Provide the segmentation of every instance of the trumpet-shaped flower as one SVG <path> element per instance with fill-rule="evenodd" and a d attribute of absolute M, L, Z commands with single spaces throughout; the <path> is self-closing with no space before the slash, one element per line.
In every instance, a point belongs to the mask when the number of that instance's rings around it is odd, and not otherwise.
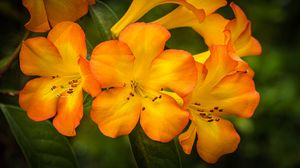
<path fill-rule="evenodd" d="M 35 32 L 45 32 L 49 30 L 50 29 L 50 25 L 53 26 L 60 22 L 65 21 L 74 21 L 78 19 L 87 13 L 88 9 L 88 4 L 94 4 L 96 0 L 22 0 L 23 4 L 28 10 L 31 16 L 30 20 L 26 23 L 25 27 L 29 30 Z"/>
<path fill-rule="evenodd" d="M 99 85 L 93 77 L 89 68 L 89 64 L 85 58 L 87 54 L 85 40 L 85 35 L 80 26 L 72 22 L 61 22 L 54 27 L 49 33 L 47 38 L 41 37 L 30 38 L 23 42 L 20 54 L 20 68 L 24 74 L 34 76 L 41 76 L 38 78 L 33 79 L 28 82 L 20 93 L 19 100 L 20 105 L 27 113 L 32 120 L 39 121 L 45 120 L 54 117 L 53 124 L 58 131 L 63 135 L 72 136 L 76 135 L 75 129 L 79 124 L 83 114 L 83 104 L 82 88 L 93 96 L 96 96 L 100 90 Z"/>
<path fill-rule="evenodd" d="M 113 137 L 129 134 L 139 121 L 143 129 L 147 136 L 156 141 L 167 142 L 171 140 L 182 131 L 188 121 L 188 113 L 180 108 L 180 107 L 173 98 L 163 92 L 166 89 L 170 89 L 181 96 L 187 95 L 193 88 L 196 81 L 197 75 L 195 63 L 190 53 L 180 50 L 164 50 L 165 43 L 170 38 L 170 33 L 164 28 L 157 24 L 134 23 L 130 25 L 120 33 L 119 40 L 113 40 L 104 42 L 98 45 L 92 53 L 91 60 L 91 71 L 101 84 L 101 86 L 108 89 L 100 93 L 93 102 L 92 106 L 91 115 L 92 120 L 96 122 L 99 128 L 106 136 Z"/>
<path fill-rule="evenodd" d="M 127 11 L 123 16 L 111 29 L 112 33 L 116 36 L 120 35 L 119 34 L 128 24 L 133 23 L 137 21 L 145 14 L 153 8 L 159 5 L 171 3 L 179 4 L 180 6 L 184 6 L 188 11 L 194 14 L 193 17 L 196 16 L 196 21 L 200 23 L 203 19 L 204 19 L 205 15 L 204 11 L 202 9 L 198 9 L 194 6 L 192 5 L 190 1 L 195 1 L 193 0 L 133 0 L 128 10 Z M 207 4 L 206 2 L 203 4 Z"/>
<path fill-rule="evenodd" d="M 233 115 L 246 118 L 251 117 L 259 101 L 259 94 L 256 92 L 254 83 L 251 77 L 246 73 L 237 71 L 238 62 L 232 58 L 229 54 L 226 46 L 211 46 L 211 55 L 203 65 L 199 63 L 197 67 L 198 69 L 198 80 L 193 92 L 184 98 L 184 109 L 190 112 L 191 125 L 190 125 L 188 130 L 179 136 L 179 141 L 185 153 L 190 154 L 192 147 L 197 135 L 197 151 L 200 157 L 209 163 L 214 163 L 223 155 L 229 153 L 234 152 L 239 144 L 240 138 L 238 134 L 235 130 L 231 122 L 221 117 L 228 115 Z"/>

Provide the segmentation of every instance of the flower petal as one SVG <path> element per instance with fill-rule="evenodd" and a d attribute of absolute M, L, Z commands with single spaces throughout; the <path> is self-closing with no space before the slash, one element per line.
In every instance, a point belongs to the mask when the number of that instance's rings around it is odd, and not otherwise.
<path fill-rule="evenodd" d="M 126 135 L 130 133 L 136 125 L 138 121 L 141 109 L 141 102 L 139 96 L 135 96 L 133 97 L 129 95 L 131 91 L 129 87 L 124 87 L 122 88 L 118 88 L 110 89 L 107 91 L 102 91 L 96 98 L 93 102 L 92 106 L 91 115 L 92 120 L 97 123 L 99 128 L 104 135 L 114 138 L 122 135 Z"/>
<path fill-rule="evenodd" d="M 194 123 L 191 123 L 191 124 L 186 132 L 183 133 L 179 135 L 179 142 L 181 146 L 183 149 L 183 150 L 186 154 L 190 154 L 192 150 L 193 145 L 196 138 L 196 127 Z"/>
<path fill-rule="evenodd" d="M 31 17 L 29 21 L 25 24 L 25 27 L 29 30 L 35 32 L 45 32 L 49 30 L 50 28 L 50 24 L 49 26 L 47 15 L 44 4 L 44 1 L 38 0 L 22 0 L 23 5 L 26 7 L 29 12 Z"/>
<path fill-rule="evenodd" d="M 55 0 L 44 0 L 45 6 L 48 16 L 49 21 L 52 26 L 54 26 L 60 22 L 65 21 L 74 21 L 78 19 L 84 15 L 88 12 L 88 1 L 86 0 L 59 0 L 61 1 Z"/>
<path fill-rule="evenodd" d="M 141 113 L 140 123 L 146 135 L 153 140 L 163 142 L 168 142 L 170 141 L 183 130 L 187 123 L 189 114 L 181 109 L 174 99 L 167 95 L 162 94 L 162 97 L 157 99 L 155 102 L 153 99 L 143 99 L 143 109 L 144 109 Z"/>
<path fill-rule="evenodd" d="M 80 56 L 79 63 L 81 71 L 81 75 L 83 78 L 83 86 L 82 86 L 84 90 L 88 92 L 92 97 L 95 97 L 99 92 L 100 94 L 101 89 L 100 85 L 92 74 L 90 68 L 90 64 L 85 58 L 81 57 Z"/>
<path fill-rule="evenodd" d="M 185 51 L 181 50 L 174 50 L 170 49 L 165 51 L 154 60 L 149 74 L 145 80 L 145 85 L 152 88 L 156 90 L 160 90 L 160 88 L 169 88 L 181 96 L 184 96 L 191 92 L 196 83 L 197 77 L 197 72 L 194 60 L 191 54 Z"/>
<path fill-rule="evenodd" d="M 218 83 L 224 77 L 235 70 L 235 69 L 238 64 L 238 62 L 232 58 L 228 52 L 227 47 L 228 46 L 222 45 L 218 45 L 210 47 L 211 56 L 207 59 L 204 65 L 208 71 L 206 78 L 204 82 L 203 87 L 212 87 Z"/>
<path fill-rule="evenodd" d="M 204 160 L 209 163 L 215 163 L 222 155 L 234 152 L 238 146 L 240 139 L 232 124 L 228 121 L 221 119 L 217 122 L 208 122 L 203 120 L 199 118 L 195 121 L 197 126 L 197 134 L 198 138 L 197 145 L 197 151 L 200 157 Z"/>
<path fill-rule="evenodd" d="M 36 38 L 27 39 L 27 40 L 23 42 L 20 53 L 20 67 L 23 73 L 27 75 L 49 76 L 55 76 L 59 74 L 68 74 L 68 73 L 64 68 L 62 64 L 62 59 L 57 49 L 56 48 L 50 41 L 43 37 L 34 37 Z"/>
<path fill-rule="evenodd" d="M 133 73 L 133 67 L 134 57 L 126 44 L 122 42 L 115 40 L 110 40 L 112 41 L 107 41 L 100 44 L 93 50 L 90 62 L 91 66 L 91 70 L 97 80 L 101 83 L 102 87 L 106 88 L 113 87 L 122 87 L 127 81 Z"/>
<path fill-rule="evenodd" d="M 203 14 L 203 10 L 199 10 L 196 8 L 191 4 L 186 1 L 188 0 L 150 0 L 152 1 L 144 0 L 133 0 L 129 8 L 123 16 L 111 29 L 111 30 L 115 36 L 118 36 L 121 31 L 128 25 L 137 21 L 145 14 L 153 8 L 159 5 L 170 3 L 173 3 L 181 5 L 187 8 L 193 12 L 195 16 L 202 16 Z"/>
<path fill-rule="evenodd" d="M 65 68 L 68 69 L 76 69 L 77 72 L 78 70 L 78 61 L 80 57 L 81 56 L 85 58 L 87 54 L 85 38 L 85 35 L 83 31 L 79 25 L 75 23 L 71 22 L 62 22 L 58 24 L 49 32 L 49 33 L 47 38 L 55 45 L 59 52 L 64 62 Z"/>
<path fill-rule="evenodd" d="M 29 117 L 33 120 L 38 121 L 42 121 L 48 119 L 52 117 L 56 114 L 56 105 L 58 100 L 58 96 L 56 92 L 51 91 L 52 86 L 56 85 L 57 80 L 51 80 L 51 78 L 45 78 L 37 78 L 29 81 L 25 86 L 20 93 L 19 98 L 19 103 L 21 107 L 22 108 L 26 111 Z"/>
<path fill-rule="evenodd" d="M 215 86 L 211 92 L 211 95 L 215 100 L 220 105 L 223 110 L 222 114 L 234 114 L 240 117 L 247 117 L 245 118 L 251 117 L 255 110 L 259 102 L 260 96 L 259 98 L 259 93 L 255 90 L 255 86 L 254 82 L 251 77 L 251 76 L 242 72 L 238 72 L 231 75 L 229 75 L 223 79 Z M 207 96 L 209 100 L 211 96 Z"/>
<path fill-rule="evenodd" d="M 218 9 L 226 5 L 227 3 L 227 1 L 225 0 L 187 0 L 187 2 L 191 4 L 197 8 L 198 9 L 204 9 L 206 15 L 208 15 L 214 12 Z"/>
<path fill-rule="evenodd" d="M 196 25 L 201 23 L 205 18 L 205 13 L 203 9 L 201 13 L 200 10 L 198 16 L 197 16 L 190 10 L 182 6 L 180 6 L 178 7 L 166 15 L 153 22 L 153 23 L 157 23 L 162 25 L 168 29 L 172 29 L 182 27 L 192 27 Z"/>
<path fill-rule="evenodd" d="M 204 64 L 206 60 L 210 57 L 211 54 L 209 50 L 195 55 L 193 55 L 193 56 L 196 62 L 203 64 Z"/>
<path fill-rule="evenodd" d="M 72 94 L 66 93 L 63 94 L 59 99 L 57 108 L 58 112 L 56 116 L 53 121 L 53 124 L 56 129 L 62 134 L 66 136 L 74 136 L 76 135 L 75 128 L 78 126 L 83 115 L 83 97 L 81 88 L 76 89 Z"/>
<path fill-rule="evenodd" d="M 260 55 L 262 51 L 262 49 L 260 43 L 253 37 L 251 37 L 247 44 L 246 44 L 242 47 L 237 50 L 236 52 L 239 56 L 243 57 L 242 56 L 256 55 Z"/>
<path fill-rule="evenodd" d="M 160 25 L 151 23 L 136 23 L 129 25 L 127 28 L 122 31 L 120 35 L 119 40 L 127 44 L 131 50 L 135 58 L 134 69 L 135 72 L 138 73 L 144 72 L 147 69 L 149 69 L 152 62 L 160 53 L 162 53 L 165 46 L 166 41 L 170 38 L 170 33 L 165 28 Z"/>
<path fill-rule="evenodd" d="M 197 32 L 204 38 L 205 42 L 208 46 L 217 45 L 224 45 L 225 43 L 225 36 L 224 31 L 225 27 L 228 23 L 228 20 L 226 19 L 222 16 L 218 14 L 213 14 L 208 16 L 207 16 L 202 23 L 194 25 L 193 28 L 193 29 Z"/>

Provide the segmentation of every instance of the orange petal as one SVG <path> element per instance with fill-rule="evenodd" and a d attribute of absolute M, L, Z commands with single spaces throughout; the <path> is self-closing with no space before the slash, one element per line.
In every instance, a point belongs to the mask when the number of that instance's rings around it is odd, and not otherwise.
<path fill-rule="evenodd" d="M 96 1 L 94 0 L 88 0 L 89 4 L 92 5 L 96 3 Z"/>
<path fill-rule="evenodd" d="M 255 89 L 255 85 L 251 77 L 251 76 L 248 75 L 242 72 L 238 72 L 231 75 L 229 75 L 223 79 L 215 86 L 211 92 L 211 95 L 220 106 L 223 110 L 223 114 L 234 114 L 240 117 L 251 117 L 255 110 L 259 102 L 260 97 L 258 93 Z"/>
<path fill-rule="evenodd" d="M 127 86 L 122 88 L 117 88 L 111 89 L 107 91 L 102 91 L 96 98 L 93 102 L 92 106 L 91 115 L 92 120 L 97 123 L 99 128 L 104 135 L 114 138 L 118 136 L 130 134 L 129 133 L 133 130 L 136 125 L 138 121 L 141 109 L 141 105 L 140 98 L 137 96 L 132 97 L 130 94 L 131 90 Z"/>
<path fill-rule="evenodd" d="M 204 9 L 206 15 L 208 15 L 214 12 L 218 9 L 226 5 L 227 3 L 227 1 L 225 0 L 187 0 L 187 2 L 191 4 L 197 8 L 198 9 Z"/>
<path fill-rule="evenodd" d="M 59 74 L 68 74 L 68 73 L 64 68 L 63 64 L 62 63 L 62 59 L 57 49 L 56 48 L 50 41 L 43 37 L 37 37 L 35 38 L 27 39 L 27 40 L 23 42 L 20 53 L 20 67 L 23 73 L 27 75 L 49 76 L 55 76 Z"/>
<path fill-rule="evenodd" d="M 151 23 L 135 23 L 130 25 L 123 31 L 122 31 L 120 35 L 119 40 L 127 44 L 131 50 L 135 58 L 134 69 L 135 73 L 140 73 L 145 71 L 145 69 L 149 69 L 152 62 L 163 50 L 165 46 L 166 41 L 170 38 L 170 33 L 165 28 L 160 25 Z"/>
<path fill-rule="evenodd" d="M 101 89 L 100 85 L 92 74 L 90 68 L 90 64 L 85 58 L 81 57 L 80 56 L 79 63 L 81 70 L 81 75 L 83 78 L 83 86 L 82 86 L 84 90 L 88 92 L 92 97 L 95 97 L 101 90 Z"/>
<path fill-rule="evenodd" d="M 76 135 L 75 128 L 78 126 L 83 115 L 83 99 L 82 90 L 79 88 L 76 90 L 71 94 L 66 93 L 62 95 L 59 99 L 57 108 L 58 112 L 56 116 L 53 121 L 53 124 L 56 129 L 62 134 L 66 136 L 74 136 Z"/>
<path fill-rule="evenodd" d="M 245 14 L 239 6 L 232 2 L 230 5 L 233 11 L 236 18 L 230 21 L 226 27 L 227 30 L 230 30 L 231 34 L 231 40 L 234 41 L 235 41 L 246 28 L 249 21 L 246 16 Z"/>
<path fill-rule="evenodd" d="M 247 44 L 246 44 L 242 47 L 237 50 L 236 52 L 239 56 L 243 57 L 241 56 L 246 56 L 253 55 L 251 56 L 260 55 L 262 51 L 262 49 L 260 44 L 255 38 L 251 37 Z"/>
<path fill-rule="evenodd" d="M 58 100 L 58 96 L 56 92 L 51 91 L 52 86 L 54 86 L 56 81 L 55 80 L 51 80 L 51 78 L 35 78 L 37 79 L 30 80 L 25 86 L 20 93 L 19 97 L 19 101 L 20 107 L 24 109 L 32 120 L 39 121 L 45 120 L 50 118 L 54 116 L 56 113 L 56 105 Z"/>
<path fill-rule="evenodd" d="M 84 15 L 88 12 L 88 1 L 86 0 L 59 0 L 61 1 L 55 0 L 45 0 L 44 3 L 45 3 L 45 7 L 47 12 L 49 21 L 52 26 L 54 26 L 59 23 L 63 21 L 75 21 Z"/>
<path fill-rule="evenodd" d="M 122 42 L 115 40 L 110 40 L 112 41 L 107 41 L 100 44 L 93 50 L 90 62 L 91 66 L 91 70 L 97 80 L 101 83 L 102 87 L 106 88 L 113 87 L 122 87 L 127 80 L 133 78 L 129 78 L 132 74 L 134 58 L 130 50 L 126 44 Z"/>
<path fill-rule="evenodd" d="M 169 142 L 183 130 L 187 123 L 189 114 L 181 109 L 174 99 L 167 95 L 162 94 L 162 97 L 157 99 L 155 102 L 153 99 L 143 99 L 143 109 L 144 109 L 141 113 L 140 123 L 146 135 L 153 140 L 163 142 Z"/>
<path fill-rule="evenodd" d="M 174 50 L 170 49 L 165 51 L 154 60 L 149 74 L 144 81 L 147 86 L 152 88 L 156 90 L 160 90 L 160 88 L 169 88 L 181 96 L 184 96 L 191 92 L 196 83 L 197 77 L 197 72 L 196 68 L 195 63 L 191 54 L 185 51 L 181 50 Z"/>
<path fill-rule="evenodd" d="M 23 5 L 26 7 L 29 12 L 31 17 L 29 21 L 25 24 L 25 27 L 29 30 L 35 32 L 45 32 L 49 30 L 50 28 L 48 21 L 47 15 L 44 4 L 44 1 L 38 0 L 22 0 Z"/>
<path fill-rule="evenodd" d="M 121 31 L 128 25 L 137 21 L 145 14 L 153 8 L 159 5 L 170 3 L 173 3 L 181 5 L 187 8 L 193 12 L 195 14 L 193 15 L 199 16 L 203 15 L 203 11 L 196 8 L 185 0 L 150 0 L 152 1 L 144 0 L 133 0 L 129 8 L 123 16 L 111 29 L 111 30 L 115 36 L 118 36 Z"/>
<path fill-rule="evenodd" d="M 78 66 L 78 61 L 80 57 L 81 56 L 85 58 L 87 54 L 85 38 L 85 35 L 83 31 L 79 25 L 75 23 L 71 22 L 62 22 L 58 24 L 49 32 L 48 37 L 48 39 L 55 45 L 61 55 L 63 59 L 64 63 L 66 69 L 72 69 L 77 70 Z"/>
<path fill-rule="evenodd" d="M 237 148 L 240 141 L 240 137 L 239 136 L 235 130 L 232 124 L 228 121 L 221 119 L 217 122 L 208 122 L 203 120 L 199 118 L 194 122 L 197 126 L 197 134 L 198 138 L 197 145 L 197 151 L 200 157 L 204 160 L 209 163 L 215 163 L 222 155 L 234 152 Z"/>
<path fill-rule="evenodd" d="M 186 154 L 190 154 L 196 137 L 196 127 L 194 123 L 191 123 L 191 124 L 186 132 L 183 133 L 179 135 L 179 142 L 181 146 L 183 149 L 183 150 Z"/>
<path fill-rule="evenodd" d="M 208 71 L 206 78 L 204 82 L 203 86 L 212 87 L 216 84 L 224 77 L 235 70 L 235 69 L 238 64 L 229 54 L 227 48 L 227 46 L 219 45 L 215 46 L 210 47 L 211 56 L 208 58 L 204 65 Z"/>
<path fill-rule="evenodd" d="M 207 16 L 202 23 L 194 25 L 193 28 L 196 32 L 197 32 L 204 38 L 205 42 L 208 46 L 217 45 L 224 45 L 225 43 L 225 38 L 224 31 L 225 27 L 228 23 L 228 20 L 226 19 L 222 16 L 218 14 L 213 14 L 208 16 Z"/>

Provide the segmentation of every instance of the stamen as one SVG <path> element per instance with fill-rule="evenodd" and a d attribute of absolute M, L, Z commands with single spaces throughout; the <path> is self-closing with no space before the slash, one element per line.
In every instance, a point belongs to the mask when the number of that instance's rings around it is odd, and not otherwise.
<path fill-rule="evenodd" d="M 145 109 L 145 107 L 142 107 L 142 111 L 146 110 Z"/>

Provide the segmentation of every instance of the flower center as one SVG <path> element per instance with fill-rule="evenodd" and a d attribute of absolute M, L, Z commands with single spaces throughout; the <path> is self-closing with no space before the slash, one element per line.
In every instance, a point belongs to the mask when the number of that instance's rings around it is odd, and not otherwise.
<path fill-rule="evenodd" d="M 52 80 L 56 80 L 57 81 L 55 85 L 51 85 L 53 86 L 50 88 L 53 93 L 54 91 L 59 98 L 62 94 L 64 94 L 71 95 L 75 90 L 81 83 L 82 80 L 80 75 L 65 76 L 61 76 L 57 75 L 56 76 L 52 76 Z"/>
<path fill-rule="evenodd" d="M 130 83 L 131 91 L 126 99 L 129 101 L 130 100 L 135 96 L 140 96 L 142 98 L 149 99 L 153 102 L 155 102 L 161 100 L 163 98 L 162 94 L 158 91 L 156 91 L 152 89 L 144 87 L 143 85 L 138 82 L 134 80 L 131 80 Z M 145 110 L 145 107 L 142 107 L 142 110 Z M 160 91 L 162 91 L 165 89 L 161 88 Z M 124 84 L 124 88 L 126 85 L 127 84 Z"/>
<path fill-rule="evenodd" d="M 223 109 L 218 106 L 211 106 L 214 108 L 209 108 L 205 106 L 204 106 L 200 103 L 199 102 L 195 102 L 195 103 L 189 105 L 188 108 L 192 113 L 198 115 L 196 116 L 200 116 L 200 118 L 208 122 L 218 122 L 220 119 L 220 113 L 223 113 L 224 111 L 224 109 Z"/>

